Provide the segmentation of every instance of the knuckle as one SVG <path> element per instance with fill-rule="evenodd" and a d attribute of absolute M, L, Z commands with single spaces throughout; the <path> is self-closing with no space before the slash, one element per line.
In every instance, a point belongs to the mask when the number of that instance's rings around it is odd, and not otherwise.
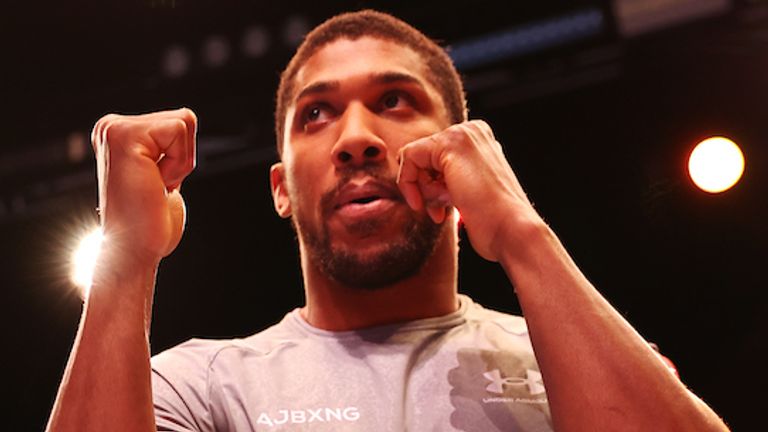
<path fill-rule="evenodd" d="M 92 140 L 95 142 L 102 135 L 105 128 L 112 120 L 116 115 L 114 114 L 106 114 L 97 120 L 92 130 Z"/>
<path fill-rule="evenodd" d="M 406 144 L 402 147 L 399 149 L 398 154 L 400 158 L 408 158 L 409 154 L 412 153 L 413 149 L 418 147 L 423 144 L 424 141 L 421 139 L 414 141 Z"/>
<path fill-rule="evenodd" d="M 108 123 L 116 119 L 117 118 L 121 117 L 120 115 L 112 113 L 108 113 L 100 118 L 97 122 L 97 125 L 103 125 Z"/>
<path fill-rule="evenodd" d="M 104 124 L 101 133 L 102 138 L 109 144 L 119 142 L 124 136 L 126 128 L 125 122 L 117 118 L 111 119 Z"/>
<path fill-rule="evenodd" d="M 471 134 L 468 129 L 468 126 L 464 124 L 458 124 L 453 127 L 446 130 L 446 146 L 453 146 L 451 147 L 462 146 L 467 140 L 471 140 Z"/>
<path fill-rule="evenodd" d="M 185 124 L 188 129 L 194 130 L 198 122 L 198 119 L 195 113 L 190 109 L 185 107 L 180 110 L 179 113 L 180 118 Z"/>
<path fill-rule="evenodd" d="M 118 133 L 122 129 L 122 125 L 125 121 L 125 116 L 111 113 L 103 116 L 99 119 L 94 127 L 93 134 L 99 138 L 108 140 L 111 138 L 115 138 L 115 133 Z"/>
<path fill-rule="evenodd" d="M 188 127 L 187 123 L 182 119 L 177 119 L 173 121 L 172 122 L 172 132 L 178 136 L 182 136 L 186 135 Z"/>
<path fill-rule="evenodd" d="M 481 130 L 490 138 L 494 138 L 494 134 L 493 130 L 490 125 L 486 122 L 485 121 L 481 121 L 480 126 L 481 126 Z"/>
<path fill-rule="evenodd" d="M 450 133 L 455 133 L 456 131 L 460 131 L 464 129 L 466 126 L 466 122 L 462 122 L 464 123 L 457 123 L 450 126 L 445 130 L 445 132 Z"/>
<path fill-rule="evenodd" d="M 466 125 L 462 123 L 463 124 L 456 124 L 452 126 L 445 130 L 445 134 L 449 141 L 453 142 L 464 138 L 467 134 Z"/>
<path fill-rule="evenodd" d="M 468 125 L 469 128 L 476 133 L 481 134 L 486 134 L 489 128 L 487 124 L 487 123 L 482 120 L 472 120 Z"/>
<path fill-rule="evenodd" d="M 491 127 L 486 121 L 478 119 L 467 122 L 467 131 L 470 139 L 471 139 L 479 144 L 481 142 L 492 142 L 496 141 Z"/>

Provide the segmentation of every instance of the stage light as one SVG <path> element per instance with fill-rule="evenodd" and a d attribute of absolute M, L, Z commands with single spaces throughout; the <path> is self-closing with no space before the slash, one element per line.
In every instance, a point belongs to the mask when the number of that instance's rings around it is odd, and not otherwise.
<path fill-rule="evenodd" d="M 689 174 L 694 183 L 701 189 L 710 193 L 720 193 L 733 187 L 740 179 L 744 171 L 745 163 L 744 157 L 739 147 L 730 139 L 723 137 L 711 137 L 700 142 L 690 154 L 688 165 Z"/>
<path fill-rule="evenodd" d="M 74 164 L 84 161 L 89 154 L 89 144 L 86 135 L 82 132 L 76 131 L 69 134 L 66 139 L 67 151 L 67 156 L 69 161 Z"/>
<path fill-rule="evenodd" d="M 167 49 L 163 57 L 162 66 L 163 71 L 168 78 L 178 78 L 184 75 L 188 71 L 190 62 L 189 55 L 186 49 L 180 46 L 174 45 Z"/>
<path fill-rule="evenodd" d="M 256 25 L 248 28 L 244 33 L 242 41 L 242 51 L 246 57 L 255 58 L 260 58 L 266 54 L 270 46 L 270 35 L 266 28 Z"/>
<path fill-rule="evenodd" d="M 103 233 L 101 228 L 97 228 L 90 232 L 81 239 L 77 248 L 71 256 L 71 280 L 83 293 L 83 297 L 86 297 L 91 285 L 94 268 L 100 251 L 101 245 L 104 239 Z"/>
<path fill-rule="evenodd" d="M 203 44 L 202 50 L 203 60 L 206 65 L 210 67 L 215 68 L 222 66 L 230 59 L 230 45 L 227 39 L 219 35 L 213 35 L 208 37 L 206 41 Z"/>
<path fill-rule="evenodd" d="M 297 47 L 303 40 L 305 35 L 309 32 L 310 26 L 309 22 L 304 16 L 295 15 L 288 18 L 283 29 L 283 41 L 290 47 Z"/>

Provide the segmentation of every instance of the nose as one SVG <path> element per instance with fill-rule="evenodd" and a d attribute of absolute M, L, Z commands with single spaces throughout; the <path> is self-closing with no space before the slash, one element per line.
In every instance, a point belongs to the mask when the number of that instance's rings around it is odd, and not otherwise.
<path fill-rule="evenodd" d="M 345 168 L 355 166 L 361 166 L 372 163 L 378 163 L 386 159 L 387 148 L 382 138 L 376 133 L 375 124 L 376 119 L 375 114 L 369 111 L 364 105 L 352 103 L 346 109 L 341 120 L 341 131 L 336 143 L 333 148 L 331 154 L 334 165 L 338 168 Z"/>

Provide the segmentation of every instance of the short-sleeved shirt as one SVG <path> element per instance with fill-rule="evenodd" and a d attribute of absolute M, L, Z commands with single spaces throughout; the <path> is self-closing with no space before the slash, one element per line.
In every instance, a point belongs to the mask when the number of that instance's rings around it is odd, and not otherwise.
<path fill-rule="evenodd" d="M 191 339 L 152 358 L 152 379 L 156 420 L 159 431 L 478 431 L 552 431 L 551 420 L 546 393 L 523 318 L 486 309 L 462 294 L 459 310 L 444 316 L 352 331 L 326 331 L 312 327 L 301 316 L 298 309 L 287 314 L 281 322 L 250 337 L 226 340 Z"/>

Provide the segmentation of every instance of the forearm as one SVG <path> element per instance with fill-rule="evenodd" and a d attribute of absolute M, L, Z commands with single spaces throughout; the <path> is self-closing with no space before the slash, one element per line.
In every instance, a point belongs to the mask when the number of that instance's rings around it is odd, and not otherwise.
<path fill-rule="evenodd" d="M 694 396 L 671 374 L 644 340 L 594 288 L 577 268 L 551 230 L 542 222 L 532 222 L 523 231 L 527 233 L 503 251 L 501 262 L 513 283 L 529 327 L 534 349 L 543 374 L 555 426 L 558 431 L 593 430 L 598 425 L 605 430 L 685 430 L 698 431 L 727 429 L 717 415 Z"/>
<path fill-rule="evenodd" d="M 90 293 L 85 303 L 83 316 L 48 425 L 48 431 L 155 431 L 150 376 L 148 333 L 150 319 L 152 290 L 157 266 L 125 266 L 126 271 L 115 271 L 115 267 L 109 268 L 108 260 L 101 260 L 106 264 L 98 267 Z"/>

